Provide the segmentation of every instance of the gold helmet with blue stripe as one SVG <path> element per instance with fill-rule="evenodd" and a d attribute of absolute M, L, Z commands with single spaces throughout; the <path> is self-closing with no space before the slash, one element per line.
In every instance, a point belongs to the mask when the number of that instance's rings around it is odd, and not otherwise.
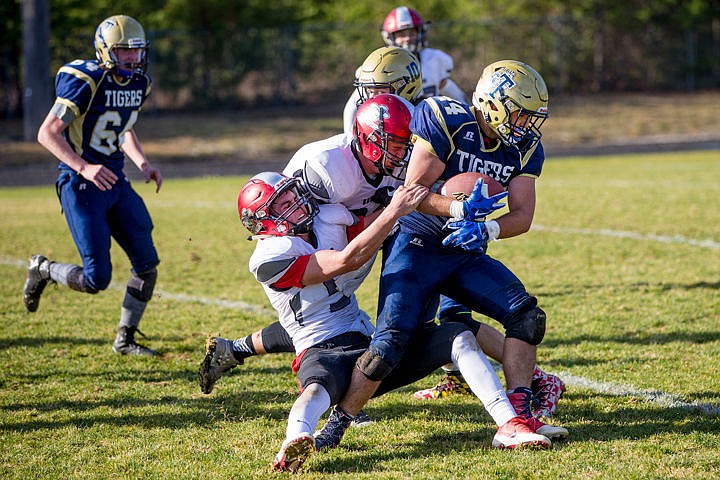
<path fill-rule="evenodd" d="M 538 72 L 525 63 L 514 60 L 501 60 L 488 65 L 483 71 L 473 94 L 473 104 L 481 113 L 484 120 L 506 145 L 515 147 L 522 151 L 528 151 L 534 148 L 542 136 L 540 128 L 548 116 L 548 90 L 544 80 Z"/>
<path fill-rule="evenodd" d="M 422 83 L 420 62 L 410 51 L 399 47 L 388 46 L 377 49 L 370 53 L 356 72 L 356 78 L 354 84 L 360 95 L 360 102 L 369 99 L 367 88 L 386 89 L 385 93 L 395 94 L 414 104 L 422 91 Z"/>
<path fill-rule="evenodd" d="M 97 58 L 101 65 L 108 70 L 112 70 L 120 76 L 129 79 L 134 74 L 144 74 L 147 64 L 147 53 L 150 44 L 147 40 L 144 30 L 140 23 L 130 16 L 124 15 L 114 15 L 102 21 L 96 29 L 94 44 Z M 121 64 L 116 53 L 118 48 L 131 49 L 141 49 L 140 56 L 132 63 Z"/>

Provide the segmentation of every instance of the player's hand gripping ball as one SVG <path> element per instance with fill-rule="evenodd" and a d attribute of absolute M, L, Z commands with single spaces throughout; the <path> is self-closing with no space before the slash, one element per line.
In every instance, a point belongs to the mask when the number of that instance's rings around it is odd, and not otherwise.
<path fill-rule="evenodd" d="M 481 192 L 486 198 L 504 192 L 504 187 L 497 180 L 483 173 L 477 172 L 465 172 L 456 175 L 446 180 L 440 189 L 440 194 L 452 197 L 456 200 L 463 201 L 471 194 L 477 181 L 482 178 L 483 184 Z"/>
<path fill-rule="evenodd" d="M 477 222 L 484 221 L 486 216 L 496 210 L 506 205 L 498 202 L 508 195 L 500 183 L 486 174 L 475 172 L 466 172 L 454 176 L 447 180 L 440 190 L 441 194 L 451 196 L 462 203 L 462 214 L 459 212 L 455 213 L 456 220 L 461 218 L 465 220 Z"/>

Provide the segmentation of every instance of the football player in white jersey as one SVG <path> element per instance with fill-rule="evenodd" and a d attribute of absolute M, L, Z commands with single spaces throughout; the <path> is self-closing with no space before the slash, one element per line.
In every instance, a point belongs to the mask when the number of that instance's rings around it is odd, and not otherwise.
<path fill-rule="evenodd" d="M 356 223 L 356 217 L 343 206 L 335 204 L 318 204 L 301 177 L 289 177 L 275 172 L 264 172 L 253 177 L 241 190 L 238 197 L 238 208 L 243 224 L 259 241 L 249 261 L 250 270 L 263 287 L 283 326 L 291 335 L 296 355 L 292 368 L 298 377 L 302 392 L 290 411 L 284 441 L 272 464 L 275 471 L 296 471 L 316 448 L 313 433 L 321 416 L 342 397 L 349 384 L 355 362 L 368 346 L 373 329 L 368 315 L 359 308 L 354 292 L 368 274 L 377 251 L 400 217 L 413 211 L 429 192 L 424 186 L 398 187 L 390 202 L 366 229 L 354 236 L 348 228 Z M 516 414 L 494 371 L 478 346 L 472 333 L 464 324 L 449 322 L 442 325 L 430 324 L 420 332 L 404 356 L 394 375 L 388 377 L 378 394 L 398 388 L 424 377 L 449 360 L 457 362 L 472 378 L 486 409 L 500 427 L 493 440 L 493 446 L 504 449 L 530 445 L 548 447 L 550 440 L 532 431 L 528 423 Z M 332 415 L 341 415 L 342 411 L 334 410 Z"/>
<path fill-rule="evenodd" d="M 381 33 L 386 45 L 404 48 L 415 54 L 419 58 L 422 70 L 422 98 L 441 95 L 445 96 L 467 103 L 467 97 L 463 91 L 450 78 L 454 66 L 452 57 L 443 51 L 427 47 L 427 31 L 430 22 L 425 22 L 417 11 L 404 5 L 394 9 L 387 15 L 383 23 Z"/>
<path fill-rule="evenodd" d="M 315 199 L 324 204 L 341 204 L 353 214 L 358 222 L 349 229 L 361 230 L 366 220 L 372 220 L 389 202 L 391 192 L 401 185 L 411 138 L 409 127 L 411 115 L 407 102 L 394 94 L 381 94 L 366 102 L 358 109 L 353 135 L 339 134 L 324 140 L 311 143 L 299 149 L 289 162 L 283 172 L 286 176 L 302 178 Z M 232 341 L 216 337 L 209 338 L 206 347 L 206 355 L 199 369 L 199 381 L 202 392 L 209 394 L 220 377 L 234 366 L 241 365 L 246 357 L 268 353 L 291 352 L 295 349 L 287 332 L 276 322 L 250 335 Z"/>

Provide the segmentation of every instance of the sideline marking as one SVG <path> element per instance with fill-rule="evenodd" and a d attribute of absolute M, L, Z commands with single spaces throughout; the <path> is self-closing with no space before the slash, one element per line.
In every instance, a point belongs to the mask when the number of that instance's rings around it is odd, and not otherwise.
<path fill-rule="evenodd" d="M 665 407 L 692 410 L 696 409 L 708 415 L 720 415 L 720 406 L 706 403 L 690 402 L 685 401 L 679 396 L 656 390 L 637 389 L 633 387 L 605 382 L 599 382 L 565 372 L 556 372 L 568 386 L 577 386 L 601 393 L 605 393 L 619 397 L 638 397 L 649 403 L 655 403 Z M 194 302 L 223 307 L 246 312 L 272 314 L 269 308 L 240 301 L 233 301 L 168 292 L 163 290 L 157 290 L 153 293 L 161 298 L 184 302 Z M 10 266 L 26 268 L 27 262 L 21 260 L 0 256 L 0 264 Z M 109 289 L 122 291 L 126 285 L 115 282 L 111 282 Z M 501 365 L 495 369 L 501 371 Z"/>
<path fill-rule="evenodd" d="M 617 238 L 627 238 L 646 241 L 647 240 L 663 243 L 680 243 L 705 248 L 720 249 L 720 243 L 709 239 L 703 240 L 697 240 L 681 236 L 665 236 L 628 231 L 605 229 L 593 230 L 595 229 L 560 227 L 553 227 L 540 224 L 535 224 L 531 226 L 531 230 L 545 231 L 559 233 L 568 233 L 607 236 Z"/>

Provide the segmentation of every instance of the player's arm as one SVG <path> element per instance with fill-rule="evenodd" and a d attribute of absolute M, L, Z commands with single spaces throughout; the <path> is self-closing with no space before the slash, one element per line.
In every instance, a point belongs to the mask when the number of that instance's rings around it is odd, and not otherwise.
<path fill-rule="evenodd" d="M 37 138 L 38 142 L 59 160 L 74 170 L 80 175 L 94 184 L 102 191 L 109 190 L 117 180 L 117 176 L 110 170 L 102 165 L 89 163 L 75 153 L 62 134 L 67 127 L 69 122 L 74 118 L 62 104 L 56 103 L 44 120 L 39 129 Z M 68 117 L 68 123 L 55 113 Z"/>
<path fill-rule="evenodd" d="M 151 165 L 141 148 L 137 136 L 132 128 L 124 133 L 121 148 L 126 155 L 137 167 L 144 175 L 147 183 L 154 179 L 156 185 L 156 193 L 159 191 L 163 180 L 159 169 Z"/>
<path fill-rule="evenodd" d="M 529 176 L 517 176 L 511 180 L 507 188 L 508 192 L 507 202 L 508 206 L 508 213 L 494 219 L 500 227 L 500 234 L 498 238 L 507 238 L 523 234 L 529 230 L 533 220 L 536 202 L 535 185 L 535 177 Z"/>
<path fill-rule="evenodd" d="M 398 218 L 414 210 L 427 193 L 428 189 L 420 184 L 410 187 L 400 187 L 395 193 L 391 202 L 380 214 L 374 222 L 357 236 L 341 251 L 331 250 L 320 250 L 311 255 L 301 279 L 302 285 L 310 285 L 320 283 L 345 273 L 358 269 L 368 261 L 379 249 L 385 239 L 392 229 Z"/>
<path fill-rule="evenodd" d="M 421 139 L 417 139 L 413 148 L 409 162 L 405 180 L 405 185 L 414 185 L 419 184 L 429 188 L 441 175 L 445 169 L 445 165 L 429 147 L 428 143 Z M 450 206 L 453 200 L 451 198 L 430 192 L 418 207 L 417 210 L 423 213 L 441 216 L 450 216 Z"/>

